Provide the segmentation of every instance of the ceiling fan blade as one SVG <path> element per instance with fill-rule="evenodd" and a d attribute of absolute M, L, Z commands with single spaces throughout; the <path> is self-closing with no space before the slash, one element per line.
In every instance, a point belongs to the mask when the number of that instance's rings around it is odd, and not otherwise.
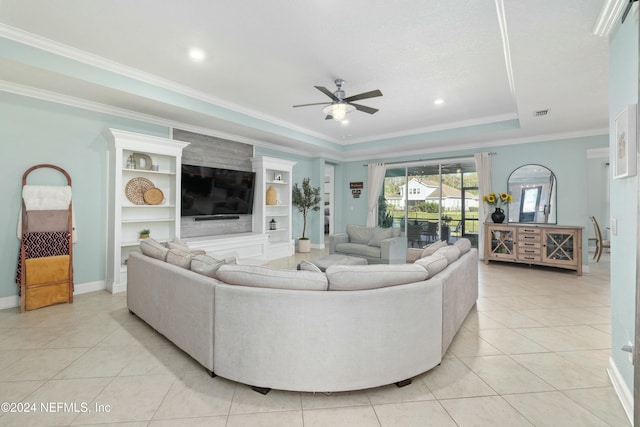
<path fill-rule="evenodd" d="M 332 103 L 330 102 L 325 102 L 321 103 L 314 103 L 306 104 L 296 105 L 292 106 L 295 108 L 298 107 L 302 107 L 318 105 L 328 105 Z"/>
<path fill-rule="evenodd" d="M 314 86 L 315 88 L 323 93 L 329 97 L 334 101 L 339 101 L 339 99 L 330 91 L 327 88 L 319 86 Z"/>
<path fill-rule="evenodd" d="M 374 108 L 357 104 L 352 103 L 348 103 L 353 106 L 358 110 L 369 114 L 373 114 L 380 110 Z"/>
<path fill-rule="evenodd" d="M 382 92 L 379 90 L 375 90 L 367 92 L 351 96 L 344 99 L 347 102 L 355 101 L 365 99 L 376 97 L 383 96 Z"/>

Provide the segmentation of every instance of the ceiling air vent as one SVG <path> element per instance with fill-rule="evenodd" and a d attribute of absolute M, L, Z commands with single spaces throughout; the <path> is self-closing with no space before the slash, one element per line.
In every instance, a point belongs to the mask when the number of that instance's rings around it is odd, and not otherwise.
<path fill-rule="evenodd" d="M 543 109 L 545 110 L 539 110 L 534 112 L 534 116 L 537 117 L 545 116 L 549 114 L 549 110 L 547 109 Z"/>

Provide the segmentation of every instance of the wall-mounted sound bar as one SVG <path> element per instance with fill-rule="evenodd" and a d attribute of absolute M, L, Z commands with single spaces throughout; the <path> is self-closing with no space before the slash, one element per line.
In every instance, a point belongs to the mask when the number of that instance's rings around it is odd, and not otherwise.
<path fill-rule="evenodd" d="M 239 216 L 235 215 L 217 215 L 213 216 L 195 216 L 193 220 L 196 221 L 200 221 L 219 220 L 230 220 L 239 219 Z"/>

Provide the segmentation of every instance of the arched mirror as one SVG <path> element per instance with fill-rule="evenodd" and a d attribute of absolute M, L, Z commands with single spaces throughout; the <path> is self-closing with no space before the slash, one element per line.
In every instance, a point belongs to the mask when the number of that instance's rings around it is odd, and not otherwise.
<path fill-rule="evenodd" d="M 553 172 L 547 168 L 540 165 L 531 164 L 524 165 L 514 170 L 508 178 L 508 191 L 512 195 L 514 200 L 509 206 L 509 222 L 520 223 L 541 223 L 554 224 L 557 222 L 556 215 L 556 178 Z"/>

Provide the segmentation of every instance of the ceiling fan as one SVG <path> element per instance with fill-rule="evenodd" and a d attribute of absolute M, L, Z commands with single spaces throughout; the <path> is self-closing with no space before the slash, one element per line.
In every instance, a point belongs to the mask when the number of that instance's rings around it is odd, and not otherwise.
<path fill-rule="evenodd" d="M 327 105 L 322 112 L 326 115 L 325 119 L 333 119 L 339 122 L 344 121 L 347 114 L 357 110 L 370 114 L 373 114 L 380 110 L 370 107 L 353 103 L 355 101 L 382 96 L 381 90 L 375 90 L 351 96 L 345 98 L 345 93 L 342 87 L 345 81 L 341 79 L 337 79 L 333 82 L 337 85 L 337 90 L 332 93 L 327 88 L 320 86 L 313 86 L 317 89 L 329 97 L 332 101 L 328 102 L 294 105 L 293 108 L 318 105 Z"/>

